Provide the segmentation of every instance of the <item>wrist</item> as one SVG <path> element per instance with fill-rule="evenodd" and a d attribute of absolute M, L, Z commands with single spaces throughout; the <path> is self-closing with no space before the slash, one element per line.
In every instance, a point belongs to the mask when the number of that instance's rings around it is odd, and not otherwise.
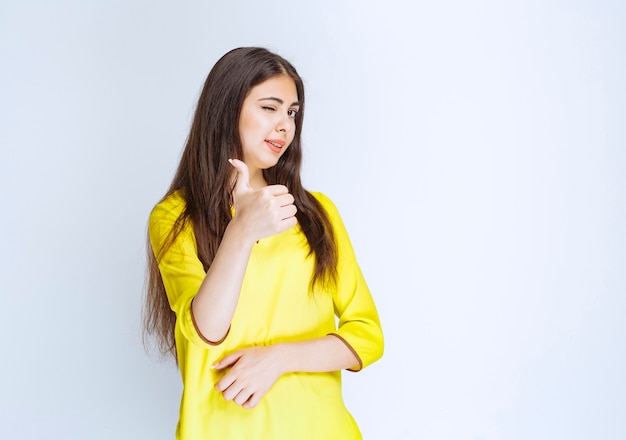
<path fill-rule="evenodd" d="M 295 357 L 296 356 L 292 353 L 293 349 L 293 343 L 280 343 L 273 346 L 274 350 L 279 371 L 281 375 L 297 371 L 296 370 L 293 364 Z"/>
<path fill-rule="evenodd" d="M 258 239 L 256 238 L 250 233 L 249 228 L 246 228 L 244 224 L 235 217 L 229 223 L 225 231 L 224 238 L 229 235 L 229 239 L 233 240 L 237 242 L 239 246 L 246 248 L 251 248 L 255 244 Z"/>

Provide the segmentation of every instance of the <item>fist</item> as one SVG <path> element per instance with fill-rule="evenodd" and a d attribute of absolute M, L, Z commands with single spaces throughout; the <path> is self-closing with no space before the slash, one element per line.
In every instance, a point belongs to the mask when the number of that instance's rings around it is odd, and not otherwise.
<path fill-rule="evenodd" d="M 294 198 L 284 185 L 271 185 L 255 190 L 250 186 L 248 166 L 243 162 L 232 158 L 230 162 L 236 170 L 236 181 L 232 192 L 235 215 L 233 221 L 237 222 L 249 236 L 254 241 L 286 231 L 297 224 L 297 220 L 295 216 L 297 209 L 294 203 Z"/>

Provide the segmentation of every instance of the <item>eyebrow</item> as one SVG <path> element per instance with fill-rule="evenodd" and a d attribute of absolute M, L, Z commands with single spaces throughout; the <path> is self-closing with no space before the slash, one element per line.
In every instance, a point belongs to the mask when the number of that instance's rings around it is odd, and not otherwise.
<path fill-rule="evenodd" d="M 282 105 L 285 102 L 281 99 L 276 97 L 264 97 L 266 98 L 261 98 L 257 101 L 261 101 L 268 100 L 274 101 Z M 297 101 L 293 101 L 295 102 L 292 102 L 291 106 L 299 106 L 299 102 Z"/>

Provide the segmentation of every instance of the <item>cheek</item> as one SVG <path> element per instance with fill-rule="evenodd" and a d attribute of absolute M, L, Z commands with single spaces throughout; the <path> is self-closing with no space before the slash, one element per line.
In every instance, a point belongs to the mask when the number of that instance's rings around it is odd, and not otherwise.
<path fill-rule="evenodd" d="M 253 111 L 244 107 L 240 115 L 239 126 L 240 133 L 244 134 L 247 132 L 254 131 L 256 127 L 258 127 L 259 123 L 259 119 L 257 114 Z"/>
<path fill-rule="evenodd" d="M 250 118 L 246 118 L 245 120 L 242 120 L 239 126 L 239 134 L 242 144 L 244 148 L 248 145 L 252 144 L 258 136 L 258 127 L 255 123 L 255 121 Z"/>

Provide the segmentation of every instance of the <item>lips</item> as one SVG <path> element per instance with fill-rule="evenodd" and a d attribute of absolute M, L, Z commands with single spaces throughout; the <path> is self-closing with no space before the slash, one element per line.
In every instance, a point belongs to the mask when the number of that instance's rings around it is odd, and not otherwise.
<path fill-rule="evenodd" d="M 280 153 L 285 144 L 285 142 L 281 140 L 277 139 L 266 139 L 265 142 L 272 151 L 276 153 Z"/>

